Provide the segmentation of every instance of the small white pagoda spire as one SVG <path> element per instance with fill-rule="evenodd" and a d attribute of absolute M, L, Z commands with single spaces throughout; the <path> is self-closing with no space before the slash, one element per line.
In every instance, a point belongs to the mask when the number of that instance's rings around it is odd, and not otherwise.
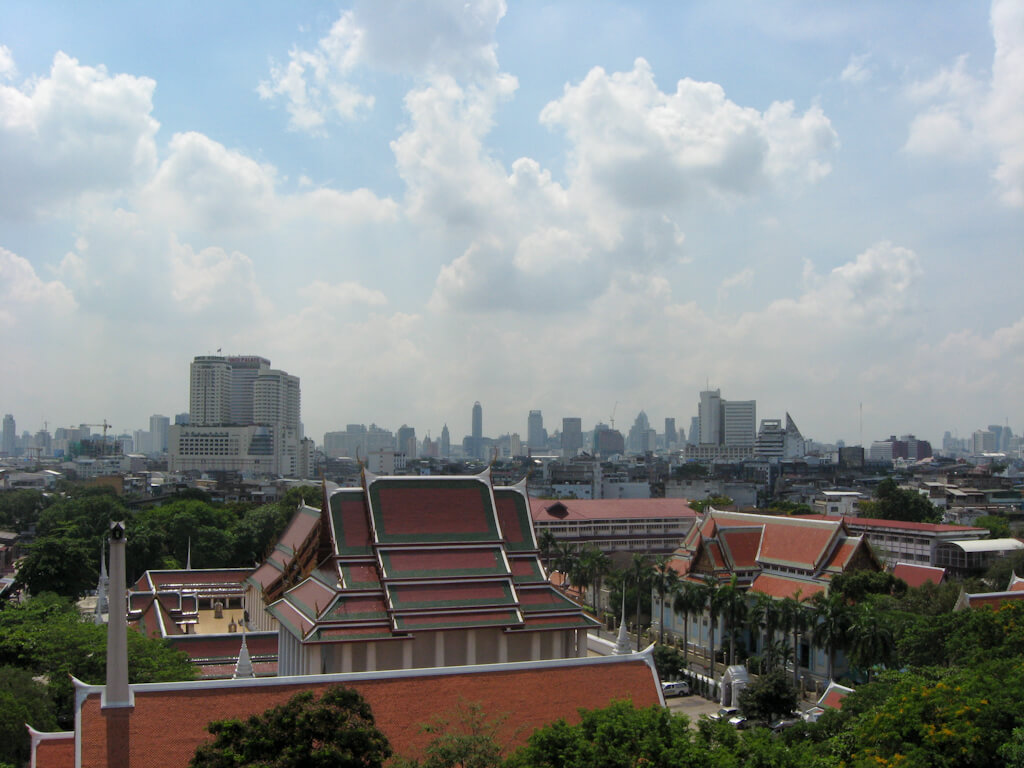
<path fill-rule="evenodd" d="M 185 569 L 190 570 L 192 569 L 191 562 L 191 537 L 188 538 L 187 553 L 187 559 Z"/>
<path fill-rule="evenodd" d="M 623 584 L 621 619 L 617 639 L 614 650 L 614 655 L 621 655 L 632 654 L 632 650 L 627 631 L 625 604 L 625 585 Z"/>
<path fill-rule="evenodd" d="M 101 566 L 97 586 L 97 596 L 93 619 L 95 624 L 102 624 L 104 620 L 103 616 L 109 612 L 108 600 L 109 580 L 107 571 L 104 544 L 101 543 Z"/>
<path fill-rule="evenodd" d="M 250 655 L 246 644 L 244 625 L 243 626 L 242 642 L 240 649 L 239 656 L 233 676 L 233 679 L 250 678 L 254 678 L 255 674 Z"/>

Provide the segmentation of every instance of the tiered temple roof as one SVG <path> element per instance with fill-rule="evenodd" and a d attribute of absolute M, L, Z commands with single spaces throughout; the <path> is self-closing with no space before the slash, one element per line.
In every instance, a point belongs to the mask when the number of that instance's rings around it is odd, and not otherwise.
<path fill-rule="evenodd" d="M 322 511 L 300 509 L 272 558 L 254 573 L 249 582 L 262 588 L 271 613 L 294 635 L 304 642 L 353 642 L 402 638 L 418 631 L 499 627 L 508 632 L 543 629 L 587 629 L 598 624 L 548 582 L 540 561 L 524 486 L 492 487 L 488 470 L 480 475 L 416 477 L 364 475 L 364 487 L 339 489 L 328 498 Z"/>
<path fill-rule="evenodd" d="M 877 570 L 880 566 L 862 537 L 849 535 L 840 519 L 825 520 L 718 511 L 710 507 L 693 528 L 669 561 L 681 577 L 695 582 L 710 577 L 723 583 L 736 576 L 738 585 L 779 598 L 798 596 L 803 599 L 825 590 L 830 577 L 847 570 L 866 567 Z"/>

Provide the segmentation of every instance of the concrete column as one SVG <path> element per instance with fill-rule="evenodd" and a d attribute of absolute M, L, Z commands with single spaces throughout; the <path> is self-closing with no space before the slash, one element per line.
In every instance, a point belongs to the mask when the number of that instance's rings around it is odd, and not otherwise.
<path fill-rule="evenodd" d="M 434 665 L 437 667 L 441 667 L 445 666 L 445 634 L 442 632 L 435 632 L 434 661 Z"/>
<path fill-rule="evenodd" d="M 341 647 L 341 656 L 342 660 L 341 665 L 341 671 L 347 673 L 353 671 L 352 652 L 352 643 L 343 643 Z"/>
<path fill-rule="evenodd" d="M 541 639 L 541 632 L 533 632 L 531 639 L 531 660 L 539 660 L 542 658 Z"/>
<path fill-rule="evenodd" d="M 474 665 L 477 663 L 476 658 L 477 636 L 477 632 L 474 628 L 467 631 L 467 657 L 466 661 L 467 665 Z"/>
<path fill-rule="evenodd" d="M 582 658 L 588 656 L 588 633 L 586 629 L 575 630 L 577 647 L 577 656 Z"/>
<path fill-rule="evenodd" d="M 403 669 L 411 669 L 413 666 L 413 652 L 415 640 L 407 640 L 403 642 L 403 658 L 402 665 Z"/>
<path fill-rule="evenodd" d="M 366 655 L 366 671 L 376 671 L 376 642 L 371 642 L 367 644 Z"/>
<path fill-rule="evenodd" d="M 126 539 L 124 522 L 110 523 L 110 590 L 109 603 L 106 683 L 103 700 L 103 707 L 131 707 L 128 679 L 125 557 Z"/>
<path fill-rule="evenodd" d="M 498 638 L 498 659 L 499 663 L 504 663 L 508 661 L 508 642 L 507 635 L 503 632 L 499 631 Z"/>

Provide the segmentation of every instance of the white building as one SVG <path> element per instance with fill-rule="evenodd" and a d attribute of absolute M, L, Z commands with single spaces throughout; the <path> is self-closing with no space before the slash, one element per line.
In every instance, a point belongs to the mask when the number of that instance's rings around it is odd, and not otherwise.
<path fill-rule="evenodd" d="M 721 402 L 722 410 L 722 443 L 728 446 L 754 446 L 756 427 L 756 400 L 738 401 L 729 400 Z"/>

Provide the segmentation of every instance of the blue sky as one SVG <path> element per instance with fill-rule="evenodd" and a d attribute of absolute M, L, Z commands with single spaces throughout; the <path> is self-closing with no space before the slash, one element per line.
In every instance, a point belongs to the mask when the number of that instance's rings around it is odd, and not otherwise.
<path fill-rule="evenodd" d="M 525 432 L 526 413 L 540 407 L 551 430 L 563 416 L 581 416 L 586 430 L 612 414 L 627 425 L 642 408 L 656 425 L 669 416 L 687 424 L 706 381 L 730 399 L 758 399 L 758 418 L 781 418 L 787 409 L 809 437 L 857 442 L 862 402 L 865 441 L 909 431 L 930 439 L 1006 421 L 1023 431 L 1024 317 L 1021 296 L 1024 232 L 1024 3 L 992 3 L 817 3 L 411 2 L 100 4 L 6 2 L 0 6 L 0 321 L 6 366 L 0 408 L 29 430 L 109 419 L 118 431 L 144 427 L 150 414 L 187 410 L 187 366 L 192 356 L 217 350 L 262 355 L 302 379 L 304 422 L 313 438 L 352 422 L 416 426 L 418 435 L 468 432 L 472 401 L 483 402 L 485 433 Z"/>

